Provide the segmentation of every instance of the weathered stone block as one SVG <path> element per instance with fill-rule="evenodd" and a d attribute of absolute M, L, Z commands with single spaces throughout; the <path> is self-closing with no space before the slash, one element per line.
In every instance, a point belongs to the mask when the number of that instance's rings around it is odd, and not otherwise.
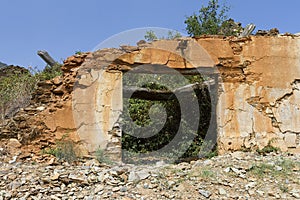
<path fill-rule="evenodd" d="M 284 139 L 285 142 L 288 148 L 295 148 L 297 145 L 296 141 L 297 139 L 297 134 L 295 133 L 286 133 Z"/>

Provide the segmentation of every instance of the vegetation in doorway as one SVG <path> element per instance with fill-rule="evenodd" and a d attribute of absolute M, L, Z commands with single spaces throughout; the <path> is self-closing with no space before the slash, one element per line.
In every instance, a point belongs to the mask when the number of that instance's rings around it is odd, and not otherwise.
<path fill-rule="evenodd" d="M 211 100 L 207 86 L 195 91 L 194 99 L 190 99 L 191 102 L 193 100 L 198 102 L 200 112 L 200 116 L 199 120 L 194 122 L 199 124 L 197 132 L 193 132 L 190 128 L 188 123 L 181 118 L 180 105 L 177 99 L 166 101 L 153 101 L 141 99 L 134 99 L 132 98 L 124 100 L 124 110 L 129 112 L 122 113 L 122 128 L 123 132 L 122 137 L 122 148 L 133 154 L 145 153 L 155 151 L 169 144 L 169 143 L 175 136 L 180 131 L 184 132 L 183 137 L 180 144 L 179 143 L 180 148 L 174 147 L 172 151 L 162 156 L 175 158 L 173 157 L 177 155 L 182 155 L 180 159 L 192 157 L 198 157 L 202 145 L 209 126 L 211 115 Z M 138 85 L 144 88 L 163 91 L 169 91 L 175 88 L 181 87 L 187 83 L 180 77 L 175 75 L 138 74 L 135 74 L 129 77 L 124 76 L 123 85 Z M 150 118 L 149 111 L 154 112 L 154 115 L 160 113 L 154 105 L 164 108 L 167 114 L 166 121 L 161 130 L 154 129 L 156 128 L 155 123 L 163 123 L 160 117 Z M 189 83 L 203 83 L 204 78 L 199 75 L 184 76 Z M 140 127 L 145 127 L 148 126 L 155 128 L 148 130 L 151 137 L 134 137 L 133 135 L 144 134 L 138 132 Z M 185 142 L 185 138 L 188 134 L 193 135 L 194 141 L 190 144 Z M 165 81 L 173 84 L 173 88 L 168 88 L 163 85 Z M 194 119 L 196 115 L 195 111 L 191 110 L 188 117 Z M 210 157 L 216 152 L 211 150 L 206 156 Z M 182 128 L 179 131 L 179 126 L 181 124 Z M 132 119 L 134 123 L 130 123 Z M 124 156 L 128 158 L 129 156 Z"/>

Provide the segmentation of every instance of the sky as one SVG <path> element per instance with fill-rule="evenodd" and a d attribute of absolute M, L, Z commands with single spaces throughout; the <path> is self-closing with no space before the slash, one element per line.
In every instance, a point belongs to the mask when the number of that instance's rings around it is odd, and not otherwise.
<path fill-rule="evenodd" d="M 46 50 L 56 60 L 61 62 L 68 57 L 79 51 L 85 52 L 94 50 L 98 48 L 114 46 L 111 42 L 122 43 L 122 40 L 116 41 L 123 37 L 117 37 L 124 34 L 127 38 L 133 36 L 136 41 L 143 39 L 144 31 L 150 29 L 144 27 L 158 27 L 167 30 L 175 30 L 185 34 L 185 26 L 184 21 L 187 16 L 198 12 L 202 5 L 207 5 L 207 0 L 153 0 L 149 1 L 139 0 L 102 0 L 87 0 L 83 1 L 73 0 L 38 0 L 0 0 L 0 62 L 27 67 L 31 66 L 40 69 L 44 68 L 45 64 L 36 54 L 38 50 Z M 236 21 L 241 22 L 243 26 L 253 22 L 256 26 L 256 31 L 260 29 L 265 30 L 277 27 L 282 34 L 286 32 L 295 33 L 300 32 L 300 0 L 294 0 L 276 1 L 272 0 L 227 0 L 227 4 L 230 8 L 228 15 Z M 128 43 L 125 39 L 123 43 Z M 220 0 L 221 3 L 225 1 Z"/>

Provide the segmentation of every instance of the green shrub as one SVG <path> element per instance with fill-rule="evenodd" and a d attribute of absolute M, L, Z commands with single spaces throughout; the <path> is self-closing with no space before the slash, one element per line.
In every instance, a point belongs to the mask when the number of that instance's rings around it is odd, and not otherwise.
<path fill-rule="evenodd" d="M 154 31 L 150 30 L 151 31 L 147 31 L 144 37 L 147 41 L 153 41 L 158 39 L 158 38 L 155 33 Z"/>
<path fill-rule="evenodd" d="M 181 38 L 183 36 L 177 31 L 168 31 L 168 32 L 167 36 L 164 36 L 159 38 L 154 31 L 150 30 L 151 31 L 147 31 L 144 37 L 145 39 L 146 40 L 150 42 L 155 40 L 162 39 L 172 40 L 173 39 Z"/>
<path fill-rule="evenodd" d="M 0 120 L 4 120 L 6 117 L 10 117 L 20 108 L 22 108 L 28 105 L 31 98 L 32 93 L 36 90 L 38 81 L 49 80 L 53 78 L 62 74 L 61 65 L 58 64 L 52 67 L 48 66 L 47 65 L 43 71 L 39 71 L 31 68 L 26 72 L 13 72 L 2 77 L 0 77 L 0 112 L 1 116 Z"/>
<path fill-rule="evenodd" d="M 279 159 L 274 162 L 276 163 L 258 163 L 253 165 L 249 170 L 250 174 L 251 174 L 260 178 L 264 178 L 266 176 L 272 176 L 273 178 L 278 180 L 282 179 L 284 180 L 289 179 L 293 180 L 292 179 L 296 177 L 291 177 L 293 170 L 296 166 L 296 168 L 300 166 L 300 162 L 294 161 L 290 159 Z"/>
<path fill-rule="evenodd" d="M 40 81 L 46 80 L 50 80 L 58 76 L 61 76 L 62 75 L 61 64 L 57 63 L 56 65 L 52 66 L 47 65 L 44 69 L 44 70 L 41 71 L 36 73 L 35 75 L 39 78 Z"/>
<path fill-rule="evenodd" d="M 66 161 L 70 163 L 71 163 L 77 160 L 79 152 L 76 151 L 75 143 L 71 140 L 67 138 L 67 136 L 63 137 L 62 138 L 62 139 L 56 141 L 56 144 L 54 148 L 47 148 L 42 150 L 42 153 L 45 154 L 53 155 L 54 156 L 60 160 Z"/>
<path fill-rule="evenodd" d="M 251 167 L 249 171 L 255 176 L 260 177 L 258 178 L 263 178 L 265 176 L 269 174 L 275 170 L 274 167 L 274 165 L 262 163 L 258 164 L 255 164 L 255 165 Z"/>
<path fill-rule="evenodd" d="M 256 151 L 260 154 L 264 154 L 263 155 L 273 152 L 279 152 L 280 150 L 280 148 L 275 147 L 271 144 L 277 139 L 272 139 L 274 140 L 270 140 L 268 143 L 268 145 L 261 149 L 259 149 Z"/>
<path fill-rule="evenodd" d="M 110 165 L 114 163 L 104 154 L 104 150 L 103 150 L 100 148 L 98 148 L 95 153 L 96 158 L 100 163 L 104 163 Z"/>
<path fill-rule="evenodd" d="M 84 53 L 80 50 L 79 50 L 74 53 L 77 55 L 82 55 Z"/>
<path fill-rule="evenodd" d="M 28 72 L 29 73 L 22 73 L 12 74 L 8 76 L 0 78 L 0 107 L 1 119 L 3 120 L 6 116 L 10 116 L 13 114 L 14 110 L 25 106 L 29 103 L 31 96 L 32 92 L 36 89 L 36 85 L 38 81 L 37 77 L 33 75 Z"/>
<path fill-rule="evenodd" d="M 186 25 L 186 29 L 187 33 L 191 36 L 197 36 L 205 34 L 214 35 L 236 35 L 240 32 L 239 27 L 237 27 L 233 20 L 228 18 L 227 14 L 230 8 L 224 4 L 222 7 L 219 3 L 219 0 L 209 0 L 208 5 L 206 6 L 202 6 L 200 10 L 199 9 L 199 14 L 194 14 L 186 18 L 185 22 L 184 22 Z"/>

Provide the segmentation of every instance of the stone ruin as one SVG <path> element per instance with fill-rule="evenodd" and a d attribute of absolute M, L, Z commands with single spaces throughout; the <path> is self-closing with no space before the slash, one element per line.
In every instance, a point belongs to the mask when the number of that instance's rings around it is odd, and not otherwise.
<path fill-rule="evenodd" d="M 282 36 L 253 36 L 241 38 L 231 37 L 207 36 L 192 38 L 183 38 L 175 40 L 162 40 L 149 43 L 140 42 L 138 46 L 123 46 L 119 49 L 104 49 L 94 52 L 71 56 L 64 61 L 63 69 L 63 76 L 57 77 L 50 81 L 40 82 L 29 106 L 21 110 L 12 118 L 7 120 L 1 128 L 0 139 L 16 138 L 24 145 L 36 145 L 42 148 L 52 143 L 54 138 L 61 138 L 66 133 L 80 148 L 84 154 L 94 152 L 99 146 L 113 156 L 120 156 L 121 146 L 121 133 L 118 126 L 119 117 L 122 112 L 122 74 L 140 65 L 149 65 L 149 73 L 155 72 L 164 73 L 159 70 L 159 65 L 164 65 L 183 74 L 188 74 L 198 70 L 213 79 L 211 86 L 217 94 L 215 110 L 215 134 L 217 138 L 217 149 L 220 154 L 243 149 L 255 150 L 261 149 L 271 143 L 273 146 L 292 153 L 300 153 L 300 37 L 284 35 Z"/>

